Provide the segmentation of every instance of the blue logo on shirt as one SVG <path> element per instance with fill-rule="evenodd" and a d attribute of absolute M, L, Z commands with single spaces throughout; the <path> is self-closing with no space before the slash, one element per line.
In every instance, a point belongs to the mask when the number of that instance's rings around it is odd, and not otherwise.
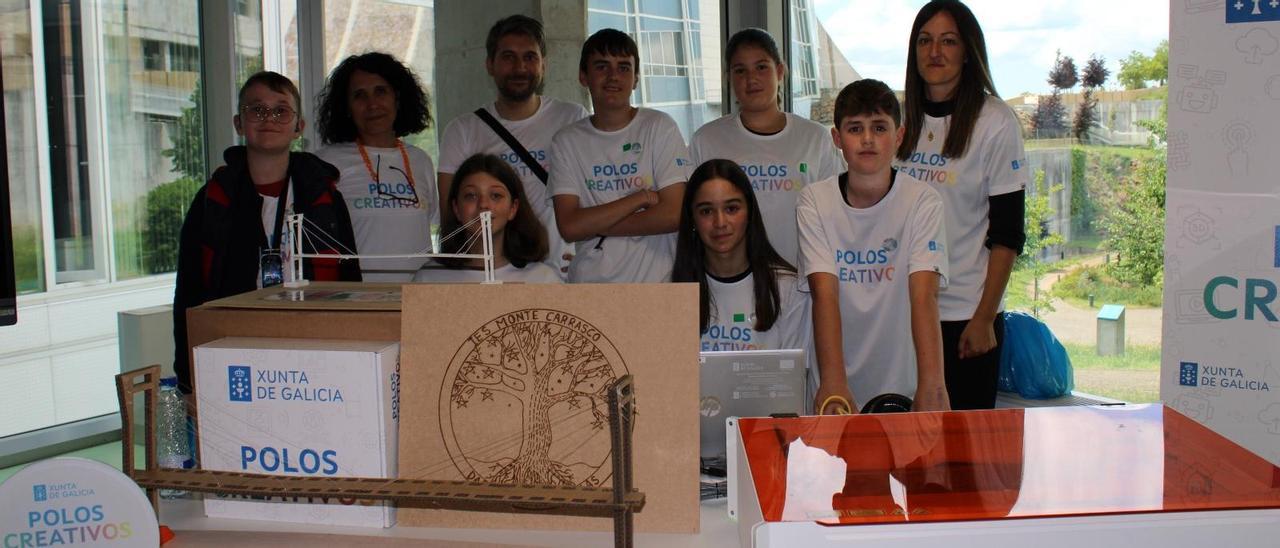
<path fill-rule="evenodd" d="M 47 491 L 47 487 L 43 484 L 38 484 L 33 486 L 33 501 L 38 502 L 42 502 L 47 501 L 48 497 Z"/>
<path fill-rule="evenodd" d="M 929 251 L 937 251 L 938 246 L 936 241 L 932 240 L 931 239 L 928 243 L 928 247 Z"/>
<path fill-rule="evenodd" d="M 250 367 L 233 365 L 228 367 L 229 400 L 235 402 L 251 402 L 253 397 L 252 392 L 252 381 L 250 377 L 251 373 Z"/>
<path fill-rule="evenodd" d="M 1191 386 L 1193 387 L 1198 385 L 1198 379 L 1199 371 L 1198 363 L 1194 362 L 1180 362 L 1179 380 L 1179 384 L 1183 386 Z"/>

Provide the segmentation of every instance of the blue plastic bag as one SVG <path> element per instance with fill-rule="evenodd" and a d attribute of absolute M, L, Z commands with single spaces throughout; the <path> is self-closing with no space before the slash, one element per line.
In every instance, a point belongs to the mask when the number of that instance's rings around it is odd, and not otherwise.
<path fill-rule="evenodd" d="M 1000 359 L 999 390 L 1018 393 L 1022 397 L 1032 399 L 1046 399 L 1059 397 L 1069 394 L 1074 388 L 1073 373 L 1069 357 L 1064 347 L 1045 324 L 1030 314 L 1019 312 L 1004 312 L 1004 337 Z"/>

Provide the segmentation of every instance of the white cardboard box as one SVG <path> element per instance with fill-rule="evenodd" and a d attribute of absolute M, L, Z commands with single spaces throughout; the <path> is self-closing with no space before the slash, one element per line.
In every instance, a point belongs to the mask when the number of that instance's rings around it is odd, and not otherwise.
<path fill-rule="evenodd" d="M 399 343 L 328 340 L 228 337 L 195 347 L 194 357 L 201 469 L 287 475 L 396 478 L 399 386 Z M 395 523 L 395 507 L 387 502 L 326 499 L 319 497 L 276 497 L 272 500 L 205 496 L 206 515 L 216 517 L 391 528 Z"/>

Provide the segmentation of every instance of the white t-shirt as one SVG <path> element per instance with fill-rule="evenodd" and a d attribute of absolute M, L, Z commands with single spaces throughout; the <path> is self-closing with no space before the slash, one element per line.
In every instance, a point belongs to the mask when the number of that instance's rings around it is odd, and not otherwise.
<path fill-rule="evenodd" d="M 882 201 L 868 208 L 854 208 L 846 204 L 836 177 L 810 185 L 800 193 L 797 208 L 802 274 L 827 273 L 837 277 L 843 352 L 850 389 L 860 404 L 875 396 L 891 392 L 913 397 L 918 376 L 910 321 L 909 274 L 922 270 L 940 273 L 944 285 L 948 268 L 941 198 L 930 186 L 900 172 Z M 819 374 L 810 375 L 816 388 Z"/>
<path fill-rule="evenodd" d="M 509 263 L 501 267 L 495 268 L 494 272 L 495 280 L 506 282 L 537 283 L 562 283 L 559 272 L 544 263 L 528 263 L 523 269 Z M 432 261 L 425 264 L 413 277 L 413 282 L 482 282 L 484 278 L 484 271 L 467 268 L 450 268 Z"/>
<path fill-rule="evenodd" d="M 707 332 L 701 334 L 701 351 L 808 349 L 812 325 L 807 288 L 794 273 L 778 272 L 777 277 L 780 304 L 777 319 L 768 331 L 757 332 L 754 327 L 756 322 L 753 274 L 748 273 L 741 279 L 727 284 L 707 275 L 707 283 L 710 295 L 710 307 Z"/>
<path fill-rule="evenodd" d="M 973 317 L 984 288 L 990 250 L 984 245 L 989 224 L 989 197 L 1023 190 L 1030 180 L 1019 123 L 1013 111 L 1000 99 L 988 96 L 977 120 L 965 155 L 960 158 L 947 158 L 941 155 L 951 116 L 940 118 L 925 116 L 915 150 L 906 162 L 894 162 L 901 172 L 931 184 L 940 194 L 944 203 L 950 262 L 949 286 L 939 294 L 940 319 L 944 321 L 968 320 Z"/>
<path fill-rule="evenodd" d="M 546 262 L 558 269 L 562 262 L 561 256 L 569 246 L 559 235 L 547 186 L 535 175 L 518 155 L 482 120 L 471 111 L 449 122 L 440 140 L 439 172 L 453 174 L 467 158 L 478 153 L 494 154 L 506 160 L 521 178 L 526 196 L 538 218 L 548 232 L 549 253 Z M 589 113 L 581 105 L 542 96 L 539 108 L 533 116 L 519 121 L 506 120 L 499 115 L 493 102 L 484 106 L 528 151 L 549 173 L 551 168 L 549 149 L 555 133 L 569 124 L 587 117 Z"/>
<path fill-rule="evenodd" d="M 728 115 L 703 125 L 694 135 L 690 144 L 690 156 L 695 168 L 707 160 L 719 158 L 731 160 L 739 164 L 751 180 L 772 246 L 793 265 L 799 260 L 795 218 L 795 207 L 798 194 L 808 184 L 838 175 L 843 169 L 842 160 L 832 141 L 830 131 L 822 125 L 788 112 L 786 124 L 781 132 L 771 135 L 754 134 L 744 126 L 739 115 Z"/>
<path fill-rule="evenodd" d="M 404 145 L 412 167 L 413 185 L 409 183 L 399 148 L 364 147 L 370 163 L 379 174 L 380 181 L 376 185 L 354 142 L 325 146 L 316 153 L 320 158 L 338 168 L 341 173 L 337 188 L 342 194 L 350 214 L 358 252 L 363 255 L 432 253 L 431 226 L 439 224 L 439 211 L 434 167 L 429 156 L 416 146 Z M 408 282 L 423 262 L 422 258 L 361 259 L 363 281 Z M 416 192 L 417 204 L 393 197 L 414 198 Z"/>
<path fill-rule="evenodd" d="M 687 180 L 689 165 L 687 149 L 677 126 L 670 116 L 660 111 L 640 108 L 631 122 L 624 128 L 610 132 L 598 130 L 585 118 L 566 127 L 554 137 L 551 149 L 552 166 L 549 185 L 552 195 L 570 195 L 578 197 L 580 208 L 592 207 L 621 199 L 643 188 L 656 191 Z M 576 243 L 576 255 L 570 266 L 569 281 L 575 283 L 653 283 L 669 281 L 674 258 L 675 234 L 624 237 L 593 238 Z"/>

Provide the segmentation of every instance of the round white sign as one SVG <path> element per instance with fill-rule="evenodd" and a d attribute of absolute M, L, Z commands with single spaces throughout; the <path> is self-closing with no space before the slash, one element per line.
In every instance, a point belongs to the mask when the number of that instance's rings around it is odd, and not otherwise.
<path fill-rule="evenodd" d="M 159 531 L 156 516 L 144 492 L 133 481 L 116 469 L 96 461 L 79 458 L 65 457 L 46 460 L 29 465 L 0 485 L 0 547 L 5 548 L 19 548 L 76 545 L 124 547 L 129 546 L 154 547 L 159 545 Z"/>

